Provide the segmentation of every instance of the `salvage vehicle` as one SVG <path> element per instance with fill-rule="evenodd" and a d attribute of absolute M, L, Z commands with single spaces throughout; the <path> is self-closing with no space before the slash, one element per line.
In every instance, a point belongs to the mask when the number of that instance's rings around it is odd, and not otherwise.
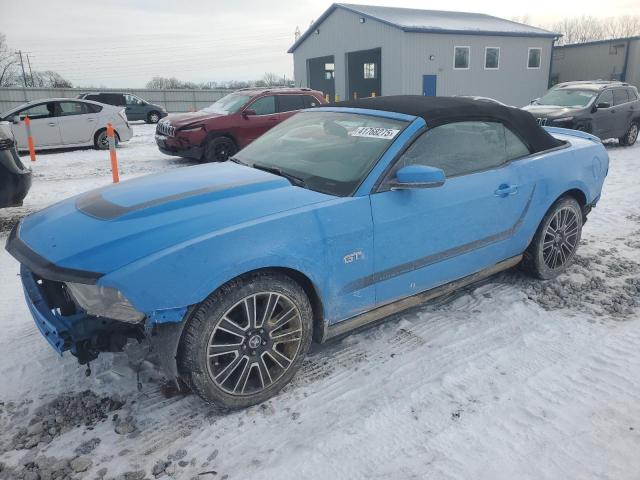
<path fill-rule="evenodd" d="M 227 95 L 201 111 L 177 114 L 173 114 L 159 123 L 156 130 L 156 142 L 161 152 L 170 155 L 176 155 L 205 162 L 217 162 L 224 161 L 274 126 L 292 116 L 296 111 L 317 106 L 324 103 L 322 93 L 306 88 L 276 88 L 264 89 L 246 88 Z"/>
<path fill-rule="evenodd" d="M 20 160 L 11 129 L 11 125 L 7 122 L 0 122 L 0 208 L 16 206 L 21 206 L 25 197 L 30 189 L 32 181 L 32 173 L 30 168 L 26 167 Z"/>
<path fill-rule="evenodd" d="M 591 133 L 603 140 L 613 138 L 617 138 L 622 146 L 631 146 L 636 142 L 640 128 L 640 97 L 636 88 L 628 83 L 615 81 L 577 81 L 564 83 L 555 86 L 542 97 L 534 101 L 523 109 L 535 116 L 540 124 L 575 129 Z"/>
<path fill-rule="evenodd" d="M 7 121 L 11 122 L 18 149 L 24 151 L 28 149 L 27 134 L 24 119 L 28 116 L 31 122 L 31 132 L 36 150 L 93 146 L 98 149 L 108 149 L 109 145 L 106 130 L 107 123 L 111 122 L 114 128 L 117 143 L 131 140 L 133 132 L 127 120 L 124 109 L 87 100 L 60 98 L 56 99 L 43 99 L 26 103 L 4 113 L 0 117 L 0 121 Z"/>
<path fill-rule="evenodd" d="M 131 93 L 117 92 L 95 92 L 93 93 L 85 93 L 81 94 L 76 98 L 84 99 L 115 106 L 125 107 L 125 112 L 128 120 L 133 121 L 143 120 L 149 124 L 157 124 L 159 120 L 169 115 L 163 106 L 151 103 Z"/>
<path fill-rule="evenodd" d="M 608 155 L 599 139 L 585 132 L 539 126 L 529 113 L 490 101 L 450 97 L 394 96 L 364 99 L 305 110 L 270 130 L 226 162 L 194 166 L 128 181 L 77 196 L 24 218 L 11 233 L 6 248 L 19 261 L 27 303 L 44 337 L 60 354 L 68 350 L 84 364 L 96 358 L 100 352 L 120 350 L 128 338 L 147 338 L 168 378 L 187 385 L 206 400 L 230 408 L 257 404 L 278 392 L 299 369 L 313 339 L 322 343 L 519 264 L 533 276 L 549 280 L 564 271 L 574 258 L 587 215 L 598 201 L 608 168 Z"/>

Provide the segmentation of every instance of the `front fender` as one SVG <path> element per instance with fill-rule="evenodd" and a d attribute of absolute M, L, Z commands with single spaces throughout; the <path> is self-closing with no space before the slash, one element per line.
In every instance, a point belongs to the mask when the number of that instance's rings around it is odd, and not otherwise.
<path fill-rule="evenodd" d="M 99 284 L 119 289 L 139 311 L 145 312 L 151 320 L 160 323 L 180 320 L 188 306 L 197 304 L 222 285 L 230 280 L 250 271 L 267 268 L 284 268 L 296 270 L 309 278 L 321 296 L 326 295 L 326 282 L 322 275 L 326 261 L 326 244 L 322 225 L 312 207 L 306 207 L 293 214 L 281 214 L 207 234 L 160 251 L 125 266 L 101 278 Z"/>

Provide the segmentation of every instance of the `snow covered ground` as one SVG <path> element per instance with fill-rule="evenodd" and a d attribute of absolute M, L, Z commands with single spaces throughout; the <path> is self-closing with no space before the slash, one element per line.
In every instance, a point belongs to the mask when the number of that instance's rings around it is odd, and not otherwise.
<path fill-rule="evenodd" d="M 301 372 L 281 394 L 260 406 L 229 413 L 210 408 L 194 396 L 166 396 L 153 365 L 138 362 L 144 352 L 136 346 L 128 354 L 105 355 L 93 364 L 90 378 L 70 355 L 59 359 L 37 332 L 22 298 L 16 263 L 4 250 L 0 253 L 0 353 L 0 478 L 135 478 L 218 479 L 412 479 L 636 479 L 640 477 L 640 254 L 640 145 L 624 148 L 610 144 L 611 167 L 600 204 L 589 217 L 576 264 L 556 281 L 538 282 L 512 271 L 391 320 L 380 326 L 329 345 L 315 346 Z M 23 208 L 4 211 L 0 215 L 6 221 L 70 195 L 110 182 L 107 153 L 82 150 L 39 155 L 32 190 Z M 189 162 L 160 154 L 153 144 L 153 126 L 134 125 L 135 137 L 118 151 L 123 178 L 183 166 Z M 137 390 L 136 373 L 143 387 Z"/>

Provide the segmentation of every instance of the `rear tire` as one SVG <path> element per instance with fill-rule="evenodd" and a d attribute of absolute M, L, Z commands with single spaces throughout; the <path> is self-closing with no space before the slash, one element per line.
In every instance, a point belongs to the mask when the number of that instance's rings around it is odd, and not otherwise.
<path fill-rule="evenodd" d="M 222 136 L 209 139 L 206 144 L 203 156 L 203 162 L 223 162 L 227 160 L 236 153 L 238 149 L 235 143 L 231 138 Z"/>
<path fill-rule="evenodd" d="M 579 204 L 573 197 L 567 196 L 560 199 L 551 207 L 545 215 L 531 243 L 525 252 L 522 264 L 523 269 L 531 275 L 540 279 L 551 279 L 562 273 L 572 263 L 580 241 L 583 222 L 582 211 Z"/>
<path fill-rule="evenodd" d="M 96 149 L 101 150 L 108 150 L 109 146 L 107 134 L 106 129 L 100 129 L 94 136 L 94 145 Z M 117 132 L 114 132 L 115 136 L 115 143 L 117 148 L 119 142 L 119 138 Z"/>
<path fill-rule="evenodd" d="M 262 402 L 272 397 L 289 382 L 299 368 L 310 346 L 312 335 L 312 308 L 304 290 L 289 277 L 278 273 L 261 273 L 234 280 L 221 287 L 197 307 L 187 321 L 178 352 L 178 366 L 182 379 L 200 396 L 206 401 L 227 408 L 242 408 Z"/>
<path fill-rule="evenodd" d="M 632 122 L 624 136 L 619 138 L 619 144 L 623 146 L 632 146 L 636 141 L 638 137 L 640 129 L 640 126 L 638 122 Z"/>

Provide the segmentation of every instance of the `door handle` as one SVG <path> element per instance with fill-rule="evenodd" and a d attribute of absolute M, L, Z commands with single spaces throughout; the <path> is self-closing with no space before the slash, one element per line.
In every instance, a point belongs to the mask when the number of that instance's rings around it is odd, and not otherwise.
<path fill-rule="evenodd" d="M 56 123 L 55 122 L 51 122 L 47 124 L 52 127 L 56 126 Z"/>
<path fill-rule="evenodd" d="M 96 120 L 93 118 L 88 118 L 87 121 L 89 122 L 93 122 Z"/>
<path fill-rule="evenodd" d="M 271 117 L 267 119 L 270 121 L 275 121 L 279 120 L 275 117 Z"/>
<path fill-rule="evenodd" d="M 518 186 L 516 185 L 511 185 L 503 184 L 498 187 L 498 188 L 494 193 L 495 195 L 500 197 L 504 197 L 516 194 L 518 191 Z"/>

